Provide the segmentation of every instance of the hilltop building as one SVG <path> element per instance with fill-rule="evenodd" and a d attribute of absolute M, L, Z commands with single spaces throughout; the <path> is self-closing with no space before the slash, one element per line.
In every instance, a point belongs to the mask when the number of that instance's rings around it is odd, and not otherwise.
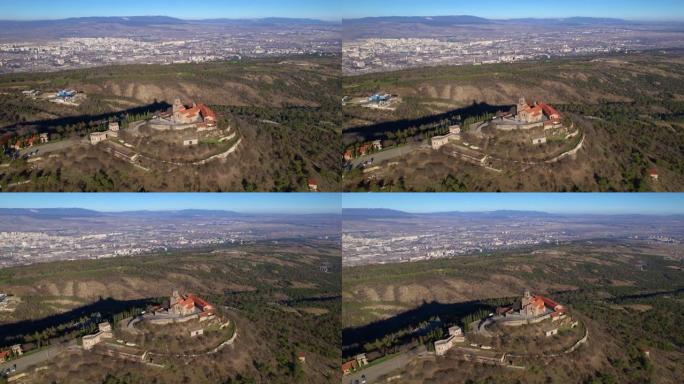
<path fill-rule="evenodd" d="M 449 127 L 449 133 L 445 135 L 439 136 L 435 136 L 431 138 L 431 147 L 436 150 L 447 144 L 449 141 L 456 140 L 460 139 L 460 134 L 461 130 L 460 125 L 456 124 Z"/>
<path fill-rule="evenodd" d="M 457 326 L 453 326 L 448 329 L 449 337 L 446 339 L 439 340 L 434 342 L 435 351 L 436 356 L 442 356 L 446 354 L 457 343 L 461 343 L 465 342 L 465 337 L 461 328 Z"/>
<path fill-rule="evenodd" d="M 500 307 L 496 309 L 495 321 L 500 322 L 504 325 L 511 326 L 518 326 L 528 324 L 535 324 L 547 319 L 554 321 L 562 320 L 566 318 L 566 308 L 555 301 L 544 296 L 538 295 L 533 295 L 526 290 L 519 303 L 512 306 Z"/>
<path fill-rule="evenodd" d="M 515 115 L 508 113 L 499 113 L 489 122 L 483 122 L 482 125 L 486 125 L 490 123 L 497 129 L 506 131 L 509 130 L 540 128 L 548 129 L 561 127 L 562 114 L 551 105 L 541 102 L 528 103 L 523 96 L 517 101 Z M 535 144 L 542 144 L 542 142 L 535 142 Z"/>
<path fill-rule="evenodd" d="M 110 122 L 108 125 L 108 130 L 103 132 L 94 132 L 90 134 L 90 143 L 93 145 L 97 145 L 97 144 L 110 138 L 119 138 L 119 133 L 120 127 L 118 122 Z"/>
<path fill-rule="evenodd" d="M 180 98 L 176 98 L 172 108 L 172 118 L 175 123 L 180 124 L 188 124 L 201 123 L 206 127 L 216 127 L 216 115 L 213 110 L 204 104 L 197 104 L 193 102 L 191 107 L 187 107 L 182 103 Z"/>
<path fill-rule="evenodd" d="M 98 332 L 94 334 L 90 335 L 83 336 L 82 340 L 83 350 L 91 350 L 96 345 L 101 342 L 105 339 L 109 339 L 113 338 L 111 326 L 109 322 L 104 322 L 99 324 L 98 325 Z"/>
<path fill-rule="evenodd" d="M 548 104 L 535 102 L 533 104 L 529 104 L 524 97 L 521 97 L 517 103 L 515 120 L 525 123 L 538 123 L 543 122 L 543 126 L 550 126 L 560 124 L 561 114 L 554 108 Z"/>
<path fill-rule="evenodd" d="M 212 316 L 215 310 L 214 306 L 210 304 L 206 301 L 192 294 L 184 295 L 179 294 L 178 290 L 174 290 L 170 298 L 169 308 L 168 312 L 173 315 L 182 316 L 198 315 L 200 317 Z"/>

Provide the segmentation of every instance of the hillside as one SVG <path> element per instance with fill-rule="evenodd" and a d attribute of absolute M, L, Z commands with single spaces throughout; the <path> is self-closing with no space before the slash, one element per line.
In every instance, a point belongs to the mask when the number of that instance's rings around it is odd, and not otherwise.
<path fill-rule="evenodd" d="M 25 350 L 35 343 L 59 345 L 74 336 L 63 331 L 97 314 L 112 322 L 117 336 L 121 319 L 136 310 L 145 309 L 146 303 L 161 303 L 174 289 L 197 294 L 215 305 L 221 315 L 235 323 L 238 335 L 235 343 L 215 354 L 190 358 L 157 360 L 167 367 L 162 369 L 73 350 L 47 362 L 48 370 L 31 374 L 33 382 L 62 382 L 67 376 L 70 383 L 108 383 L 115 382 L 138 383 L 327 383 L 336 378 L 339 353 L 339 244 L 327 242 L 282 242 L 277 246 L 267 243 L 205 250 L 86 261 L 56 262 L 0 270 L 0 290 L 19 297 L 21 302 L 13 314 L 3 314 L 0 320 L 0 345 L 23 344 Z M 201 343 L 212 343 L 209 337 L 196 339 L 191 346 L 182 336 L 171 336 L 183 327 L 173 326 L 179 329 L 148 327 L 154 332 L 168 332 L 166 350 L 175 353 L 184 353 L 201 348 Z M 323 262 L 333 266 L 331 273 L 320 272 L 319 267 Z M 306 354 L 307 364 L 298 363 L 296 356 L 300 351 Z M 138 343 L 155 341 L 138 338 Z"/>
<path fill-rule="evenodd" d="M 525 289 L 550 296 L 569 307 L 570 312 L 585 324 L 589 331 L 588 343 L 576 351 L 561 358 L 525 359 L 526 370 L 487 366 L 459 361 L 448 356 L 441 358 L 425 357 L 414 361 L 389 376 L 399 374 L 406 383 L 443 383 L 458 371 L 464 382 L 529 383 L 561 382 L 566 383 L 638 383 L 642 382 L 675 383 L 682 370 L 680 361 L 684 353 L 684 341 L 676 335 L 681 335 L 683 277 L 681 273 L 682 262 L 672 245 L 661 245 L 603 241 L 457 257 L 442 260 L 344 268 L 343 273 L 343 350 L 353 353 L 360 347 L 377 356 L 377 345 L 388 354 L 403 350 L 396 343 L 406 331 L 437 317 L 448 324 L 464 326 L 469 322 L 520 296 Z M 410 342 L 417 343 L 420 338 L 414 337 Z"/>
<path fill-rule="evenodd" d="M 339 180 L 339 165 L 335 143 L 339 142 L 339 66 L 334 58 L 252 59 L 233 62 L 219 62 L 206 64 L 146 65 L 107 67 L 53 73 L 0 75 L 0 90 L 4 95 L 5 107 L 0 114 L 0 134 L 4 147 L 39 133 L 49 133 L 51 141 L 63 141 L 63 147 L 50 152 L 50 162 L 40 158 L 29 164 L 23 159 L 11 160 L 8 153 L 3 156 L 0 183 L 4 190 L 67 191 L 91 191 L 106 190 L 139 191 L 200 190 L 204 191 L 283 190 L 307 190 L 307 178 L 316 179 L 321 190 L 334 190 Z M 162 162 L 145 171 L 81 142 L 90 132 L 101 129 L 102 121 L 147 115 L 167 109 L 176 97 L 210 105 L 218 115 L 219 125 L 238 135 L 229 144 L 238 143 L 236 152 L 223 161 L 216 161 L 200 166 L 171 166 Z M 57 104 L 24 96 L 20 92 L 35 89 L 45 94 L 64 88 L 74 89 L 84 96 L 79 106 Z M 181 147 L 176 152 L 189 150 Z"/>
<path fill-rule="evenodd" d="M 567 116 L 587 138 L 576 156 L 552 164 L 530 165 L 510 163 L 502 165 L 503 173 L 499 174 L 453 158 L 445 151 L 416 150 L 404 156 L 394 158 L 395 166 L 364 177 L 356 170 L 345 175 L 344 190 L 375 190 L 562 191 L 676 191 L 684 188 L 684 160 L 681 155 L 684 145 L 684 127 L 681 116 L 684 109 L 684 60 L 679 52 L 665 54 L 655 53 L 552 60 L 525 63 L 436 67 L 350 77 L 344 78 L 343 93 L 353 98 L 379 92 L 387 92 L 402 98 L 395 112 L 348 106 L 343 109 L 345 122 L 343 141 L 347 150 L 379 138 L 385 148 L 408 144 L 417 146 L 445 120 L 475 118 L 483 114 L 509 110 L 521 96 L 551 104 Z M 503 158 L 539 152 L 539 147 L 523 146 L 509 137 L 501 139 L 501 145 L 508 143 L 511 152 L 497 150 L 496 155 Z M 652 167 L 659 173 L 659 182 L 653 182 L 647 175 Z"/>

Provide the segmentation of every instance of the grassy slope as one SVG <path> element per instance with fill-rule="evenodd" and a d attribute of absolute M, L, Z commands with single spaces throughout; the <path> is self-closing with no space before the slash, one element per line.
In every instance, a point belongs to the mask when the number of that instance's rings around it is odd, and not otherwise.
<path fill-rule="evenodd" d="M 114 190 L 133 191 L 142 190 L 227 190 L 231 191 L 254 190 L 307 190 L 306 178 L 316 178 L 322 190 L 335 190 L 339 181 L 339 161 L 338 152 L 340 117 L 337 101 L 339 97 L 339 69 L 332 58 L 311 58 L 293 60 L 275 59 L 190 65 L 109 67 L 44 74 L 19 74 L 0 77 L 0 91 L 8 93 L 9 107 L 0 114 L 1 130 L 26 134 L 33 131 L 29 128 L 17 129 L 13 124 L 61 117 L 110 113 L 160 101 L 171 103 L 176 96 L 211 104 L 227 120 L 231 121 L 243 139 L 240 149 L 228 162 L 170 170 L 163 167 L 146 173 L 92 149 L 65 152 L 58 160 L 35 167 L 19 161 L 0 173 L 0 184 L 5 188 L 12 182 L 31 180 L 30 184 L 21 187 L 27 190 Z M 21 90 L 33 88 L 48 91 L 64 87 L 71 87 L 88 93 L 88 100 L 75 109 L 38 100 L 32 101 L 18 94 Z M 84 136 L 87 131 L 83 128 L 67 130 L 63 127 L 57 130 L 65 137 L 75 131 L 75 135 Z M 259 121 L 265 119 L 282 123 L 276 126 Z M 168 171 L 175 172 L 173 178 L 168 177 Z"/>
<path fill-rule="evenodd" d="M 240 336 L 236 346 L 210 358 L 195 358 L 193 365 L 173 364 L 168 370 L 152 371 L 137 364 L 127 364 L 89 355 L 71 354 L 51 362 L 58 369 L 38 377 L 39 383 L 69 377 L 69 382 L 102 382 L 107 374 L 122 377 L 129 375 L 133 383 L 162 382 L 224 382 L 239 375 L 252 378 L 257 382 L 292 383 L 297 375 L 303 383 L 325 383 L 337 374 L 336 366 L 339 353 L 339 299 L 335 299 L 340 289 L 339 274 L 323 274 L 317 269 L 323 261 L 339 266 L 339 247 L 334 244 L 314 242 L 301 244 L 257 245 L 214 251 L 182 252 L 170 254 L 100 260 L 50 263 L 0 270 L 0 288 L 23 297 L 23 301 L 12 320 L 41 318 L 110 296 L 120 300 L 166 296 L 174 286 L 201 295 L 222 308 L 224 304 L 237 309 L 230 317 L 237 321 Z M 293 364 L 295 353 L 305 351 L 311 364 L 300 368 Z M 313 297 L 334 297 L 328 300 L 301 303 L 296 299 Z M 318 308 L 323 315 L 309 314 L 303 309 Z M 72 301 L 58 305 L 51 302 L 56 298 Z M 285 300 L 295 300 L 288 304 Z"/>
<path fill-rule="evenodd" d="M 648 54 L 604 58 L 560 59 L 541 62 L 499 65 L 426 68 L 345 78 L 343 93 L 355 96 L 378 90 L 389 91 L 403 96 L 407 101 L 395 114 L 374 113 L 358 108 L 347 108 L 344 115 L 350 127 L 402 119 L 413 119 L 469 106 L 474 101 L 497 105 L 513 105 L 520 96 L 550 102 L 579 120 L 577 124 L 587 132 L 587 144 L 575 161 L 568 160 L 549 167 L 512 167 L 499 176 L 437 154 L 428 157 L 423 154 L 401 160 L 397 171 L 385 176 L 381 182 L 363 183 L 359 175 L 350 175 L 345 182 L 345 189 L 371 189 L 383 186 L 387 189 L 448 190 L 459 184 L 468 190 L 662 190 L 680 190 L 684 184 L 684 163 L 681 154 L 684 143 L 681 114 L 684 110 L 684 61 L 681 56 Z M 647 179 L 646 170 L 654 165 L 664 177 L 662 184 L 652 184 Z M 581 119 L 583 115 L 600 116 L 604 121 Z M 457 179 L 456 183 L 445 180 L 450 174 Z"/>
<path fill-rule="evenodd" d="M 608 375 L 616 382 L 637 383 L 650 378 L 653 382 L 674 383 L 682 367 L 678 362 L 684 357 L 684 341 L 679 335 L 683 334 L 682 294 L 637 298 L 628 296 L 646 292 L 670 291 L 684 288 L 684 279 L 681 273 L 682 261 L 669 258 L 673 250 L 667 247 L 607 243 L 603 244 L 552 247 L 535 252 L 511 251 L 479 257 L 470 256 L 423 262 L 345 268 L 343 272 L 343 323 L 346 327 L 363 325 L 419 306 L 424 302 L 457 303 L 486 298 L 518 296 L 525 289 L 541 292 L 555 292 L 552 297 L 568 305 L 588 323 L 592 336 L 589 346 L 571 358 L 548 365 L 532 362 L 523 382 L 545 382 L 549 376 L 556 382 L 596 382 L 597 372 Z M 484 380 L 488 377 L 497 378 L 491 382 L 515 383 L 524 377 L 507 369 L 480 368 L 447 360 L 421 362 L 407 369 L 408 375 L 418 382 L 448 382 L 449 375 L 457 371 L 466 379 Z M 649 350 L 654 357 L 646 362 L 642 350 Z M 646 311 L 633 310 L 635 304 L 645 305 Z M 642 261 L 646 268 L 643 272 L 636 267 Z"/>

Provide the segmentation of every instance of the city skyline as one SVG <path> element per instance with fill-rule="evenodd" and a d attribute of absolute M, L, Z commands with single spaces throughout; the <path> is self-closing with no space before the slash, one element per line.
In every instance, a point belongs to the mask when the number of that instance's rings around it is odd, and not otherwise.
<path fill-rule="evenodd" d="M 427 3 L 404 0 L 394 1 L 390 7 L 386 2 L 374 0 L 350 0 L 345 3 L 342 19 L 390 16 L 436 16 L 469 15 L 492 19 L 537 18 L 557 18 L 580 17 L 615 18 L 650 21 L 656 20 L 665 21 L 683 21 L 682 15 L 684 10 L 684 3 L 676 0 L 656 0 L 652 1 L 634 0 L 621 1 L 617 0 L 609 0 L 600 2 L 584 0 L 568 2 L 548 2 L 541 4 L 537 1 L 523 0 L 515 2 L 515 7 L 510 7 L 511 3 L 505 0 L 489 0 L 477 2 L 438 0 Z"/>
<path fill-rule="evenodd" d="M 514 211 L 535 211 L 559 214 L 646 214 L 655 215 L 684 214 L 684 194 L 678 193 L 578 193 L 574 194 L 562 193 L 441 193 L 392 193 L 352 194 L 344 193 L 342 197 L 342 208 L 389 209 L 413 213 L 429 213 L 455 211 L 469 212 Z"/>
<path fill-rule="evenodd" d="M 230 19 L 252 19 L 277 17 L 288 18 L 304 18 L 336 21 L 340 20 L 338 3 L 334 1 L 296 0 L 261 0 L 257 1 L 237 0 L 226 1 L 214 0 L 203 1 L 201 6 L 189 6 L 186 1 L 172 0 L 165 1 L 153 0 L 143 2 L 130 0 L 113 1 L 107 0 L 94 2 L 83 0 L 54 1 L 46 0 L 29 0 L 22 2 L 0 2 L 0 20 L 48 20 L 83 17 L 122 17 L 145 16 L 165 16 L 188 20 L 215 19 L 221 18 Z"/>
<path fill-rule="evenodd" d="M 301 194 L 277 193 L 204 193 L 200 194 L 188 193 L 158 193 L 152 194 L 130 193 L 96 193 L 92 194 L 70 193 L 5 193 L 0 204 L 0 209 L 5 208 L 39 209 L 68 208 L 86 209 L 102 212 L 152 211 L 205 210 L 222 211 L 233 211 L 243 213 L 270 214 L 333 214 L 341 212 L 340 200 L 335 193 Z"/>

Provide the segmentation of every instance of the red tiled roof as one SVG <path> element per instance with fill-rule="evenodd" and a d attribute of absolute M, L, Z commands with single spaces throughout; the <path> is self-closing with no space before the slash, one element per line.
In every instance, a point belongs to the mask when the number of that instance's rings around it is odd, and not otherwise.
<path fill-rule="evenodd" d="M 205 313 L 208 313 L 204 316 L 207 316 L 213 313 L 214 309 L 213 305 L 202 299 L 192 294 L 189 294 L 185 297 L 181 297 L 177 304 L 186 308 L 187 309 L 192 309 L 196 307 L 200 309 Z M 202 314 L 199 315 L 202 316 Z"/>
<path fill-rule="evenodd" d="M 355 360 L 352 360 L 345 363 L 343 363 L 341 368 L 342 370 L 342 372 L 346 372 L 350 371 L 354 368 L 355 368 L 357 363 L 356 362 Z"/>
<path fill-rule="evenodd" d="M 555 308 L 555 307 L 559 306 L 559 304 L 553 300 L 543 296 L 536 296 L 541 299 L 545 305 L 551 308 Z"/>
<path fill-rule="evenodd" d="M 560 116 L 560 114 L 556 109 L 549 105 L 544 103 L 542 103 L 538 105 L 540 105 L 544 113 L 548 116 L 556 115 Z"/>
<path fill-rule="evenodd" d="M 216 120 L 216 115 L 214 111 L 204 104 L 199 104 L 198 106 L 202 115 L 204 119 L 215 120 Z"/>
<path fill-rule="evenodd" d="M 539 296 L 534 296 L 531 302 L 532 305 L 536 307 L 542 308 L 544 307 L 544 303 L 543 299 Z"/>
<path fill-rule="evenodd" d="M 535 105 L 535 106 L 530 108 L 529 111 L 530 114 L 533 115 L 537 115 L 542 113 L 542 107 L 539 105 Z"/>
<path fill-rule="evenodd" d="M 194 116 L 199 114 L 200 112 L 200 108 L 196 106 L 195 107 L 189 108 L 187 109 L 183 108 L 179 110 L 179 113 L 186 116 Z"/>
<path fill-rule="evenodd" d="M 310 179 L 312 178 L 308 179 L 308 185 L 317 185 L 317 181 L 314 179 Z"/>
<path fill-rule="evenodd" d="M 651 168 L 650 170 L 649 168 L 649 174 L 652 175 L 658 175 L 657 170 L 655 168 Z"/>

